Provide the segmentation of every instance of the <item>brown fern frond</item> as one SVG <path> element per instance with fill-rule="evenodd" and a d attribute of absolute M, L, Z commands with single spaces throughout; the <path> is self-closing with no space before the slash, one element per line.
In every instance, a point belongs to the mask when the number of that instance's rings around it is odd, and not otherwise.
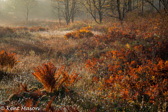
<path fill-rule="evenodd" d="M 78 74 L 74 73 L 73 73 L 69 75 L 65 69 L 65 66 L 61 67 L 58 71 L 59 72 L 56 72 L 55 76 L 56 80 L 59 75 L 59 80 L 57 82 L 57 86 L 58 84 L 57 88 L 60 87 L 58 88 L 65 86 L 63 87 L 67 88 L 73 84 L 76 83 L 74 82 L 78 80 Z"/>
<path fill-rule="evenodd" d="M 20 90 L 28 92 L 28 88 L 26 84 L 20 84 L 20 85 L 22 89 Z"/>
<path fill-rule="evenodd" d="M 26 101 L 26 107 L 32 107 L 33 105 L 33 99 L 30 99 Z"/>
<path fill-rule="evenodd" d="M 65 84 L 67 87 L 70 86 L 71 86 L 80 79 L 80 76 L 79 78 L 77 73 L 73 73 L 69 75 L 66 73 L 65 74 L 65 75 L 67 78 L 68 79 Z"/>
<path fill-rule="evenodd" d="M 62 67 L 58 69 L 50 62 L 46 64 L 44 64 L 34 69 L 35 72 L 33 73 L 32 74 L 36 77 L 39 82 L 41 82 L 46 90 L 46 91 L 51 92 L 53 92 L 56 88 L 57 90 L 63 87 L 67 88 L 69 86 L 73 84 L 77 79 L 78 75 L 74 73 L 70 75 L 69 75 L 65 69 L 65 66 L 62 66 Z"/>
<path fill-rule="evenodd" d="M 52 111 L 50 112 L 55 112 L 55 110 L 51 105 L 54 100 L 56 96 L 53 96 L 52 98 L 48 103 L 45 110 L 47 112 Z"/>
<path fill-rule="evenodd" d="M 6 67 L 13 68 L 16 63 L 17 65 L 18 61 L 16 60 L 15 53 L 9 53 L 3 50 L 0 52 L 0 67 L 3 67 L 1 68 Z"/>
<path fill-rule="evenodd" d="M 29 92 L 28 88 L 26 84 L 20 83 L 17 88 L 18 89 L 14 88 L 13 90 L 14 92 L 12 93 L 16 94 L 19 94 L 23 92 Z"/>
<path fill-rule="evenodd" d="M 36 72 L 32 73 L 36 78 L 36 79 L 42 83 L 44 87 L 48 92 L 52 92 L 54 90 L 56 81 L 54 77 L 55 75 L 55 71 L 58 69 L 50 62 L 46 64 L 42 64 L 44 65 L 38 67 L 33 70 Z"/>

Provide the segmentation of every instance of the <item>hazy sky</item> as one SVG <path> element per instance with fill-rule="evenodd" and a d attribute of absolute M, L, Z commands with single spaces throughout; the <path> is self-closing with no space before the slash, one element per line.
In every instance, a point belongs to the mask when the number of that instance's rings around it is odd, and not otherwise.
<path fill-rule="evenodd" d="M 25 19 L 26 11 L 26 9 L 20 1 L 19 3 L 19 0 L 18 1 L 18 4 L 16 1 L 15 4 L 12 2 L 11 1 L 13 0 L 0 0 L 0 16 L 1 20 L 3 18 L 7 19 L 6 18 L 18 19 L 23 20 Z M 46 19 L 49 18 L 54 19 L 55 17 L 51 4 L 50 0 L 36 0 L 37 2 L 36 6 L 34 6 L 34 7 L 30 9 L 29 18 L 31 19 L 38 18 L 42 19 L 42 18 Z"/>

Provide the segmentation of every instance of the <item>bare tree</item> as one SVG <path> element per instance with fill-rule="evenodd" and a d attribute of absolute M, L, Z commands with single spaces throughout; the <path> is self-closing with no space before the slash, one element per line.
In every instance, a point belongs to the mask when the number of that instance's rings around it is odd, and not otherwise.
<path fill-rule="evenodd" d="M 168 13 L 168 0 L 159 0 L 159 2 L 163 5 L 164 9 L 165 12 Z"/>
<path fill-rule="evenodd" d="M 126 0 L 109 0 L 107 4 L 110 4 L 108 9 L 110 10 L 108 16 L 113 17 L 118 19 L 122 22 L 125 16 L 126 12 L 128 12 L 129 11 L 128 6 L 128 1 Z"/>
<path fill-rule="evenodd" d="M 132 0 L 128 0 L 128 11 L 131 11 L 132 9 Z"/>
<path fill-rule="evenodd" d="M 149 3 L 152 7 L 152 8 L 156 9 L 157 12 L 160 13 L 159 9 L 156 7 L 153 0 L 145 0 L 145 2 Z"/>
<path fill-rule="evenodd" d="M 77 5 L 76 7 L 77 3 L 77 0 L 72 0 L 72 4 L 71 13 L 71 21 L 74 22 L 76 11 L 77 13 Z"/>
<path fill-rule="evenodd" d="M 163 7 L 163 8 L 166 14 L 167 12 L 168 14 L 168 0 L 159 0 L 159 8 L 158 10 L 157 6 L 156 5 L 155 7 L 154 0 L 144 0 L 145 2 L 150 4 L 153 8 L 154 9 L 159 13 L 161 13 L 160 10 L 159 9 L 162 9 L 161 8 L 161 3 Z"/>
<path fill-rule="evenodd" d="M 30 21 L 29 20 L 30 13 L 32 9 L 32 8 L 36 6 L 37 2 L 36 0 L 10 0 L 11 3 L 10 4 L 13 10 L 18 10 L 16 11 L 20 10 L 24 11 L 24 15 L 26 19 L 26 22 Z"/>
<path fill-rule="evenodd" d="M 141 10 L 143 16 L 144 13 L 144 0 L 141 0 Z"/>
<path fill-rule="evenodd" d="M 159 0 L 159 11 L 161 8 L 161 0 Z"/>
<path fill-rule="evenodd" d="M 83 2 L 82 3 L 86 9 L 89 14 L 90 12 L 91 17 L 92 16 L 95 21 L 95 22 L 100 23 L 102 23 L 103 18 L 105 14 L 104 15 L 105 11 L 106 3 L 107 0 L 86 0 Z M 97 14 L 98 16 L 98 21 L 97 18 Z"/>
<path fill-rule="evenodd" d="M 23 0 L 24 4 L 23 2 L 25 8 L 26 18 L 27 23 L 29 21 L 29 17 L 31 9 L 36 5 L 36 0 Z"/>
<path fill-rule="evenodd" d="M 62 16 L 61 11 L 62 7 L 60 1 L 57 1 L 53 0 L 52 6 L 54 10 L 53 9 L 54 13 L 55 14 L 56 14 L 59 21 L 60 26 L 61 24 Z"/>
<path fill-rule="evenodd" d="M 67 24 L 68 25 L 72 19 L 72 22 L 74 22 L 75 15 L 77 11 L 77 0 L 51 0 L 56 3 L 54 7 L 56 7 L 58 11 L 59 17 L 62 16 L 65 20 Z"/>

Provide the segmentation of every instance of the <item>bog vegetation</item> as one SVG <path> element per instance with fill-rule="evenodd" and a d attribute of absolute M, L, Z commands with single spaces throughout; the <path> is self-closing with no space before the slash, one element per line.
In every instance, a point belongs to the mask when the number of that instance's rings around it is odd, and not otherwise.
<path fill-rule="evenodd" d="M 93 17 L 93 21 L 81 21 L 70 23 L 71 18 L 66 17 L 65 21 L 61 24 L 57 22 L 49 24 L 47 20 L 44 26 L 33 25 L 30 27 L 31 22 L 27 22 L 25 26 L 1 26 L 0 31 L 0 111 L 5 112 L 20 112 L 24 111 L 41 112 L 111 112 L 164 112 L 168 111 L 168 37 L 168 20 L 167 9 L 158 8 L 153 6 L 158 12 L 146 12 L 143 10 L 143 15 L 135 15 L 136 10 L 131 11 L 129 4 L 124 4 L 124 6 L 120 7 L 120 0 L 117 0 L 118 15 L 117 19 L 112 19 L 103 14 L 105 9 L 103 9 L 104 5 L 108 8 L 115 8 L 112 6 L 106 6 L 106 0 L 99 2 L 99 8 L 97 2 L 86 1 L 86 2 L 82 4 Z M 95 11 L 99 12 L 99 19 L 93 13 L 91 7 L 95 7 Z M 129 16 L 124 16 L 126 10 L 125 5 L 128 6 Z M 165 3 L 163 8 L 167 8 L 166 1 L 159 0 L 162 4 Z M 146 2 L 152 5 L 152 1 L 145 0 Z M 77 10 L 74 5 L 74 10 L 71 11 L 73 17 L 73 11 Z M 75 0 L 72 3 L 76 4 Z M 143 7 L 143 4 L 139 4 Z M 63 7 L 57 7 L 58 9 Z"/>

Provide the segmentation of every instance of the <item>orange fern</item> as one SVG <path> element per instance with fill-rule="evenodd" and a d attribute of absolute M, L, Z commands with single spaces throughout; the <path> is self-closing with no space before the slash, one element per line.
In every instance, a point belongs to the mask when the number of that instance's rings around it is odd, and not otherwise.
<path fill-rule="evenodd" d="M 36 79 L 42 83 L 44 87 L 47 91 L 52 92 L 54 90 L 56 82 L 55 77 L 54 79 L 55 73 L 57 69 L 51 62 L 50 62 L 46 64 L 42 64 L 44 65 L 38 67 L 33 70 L 36 72 L 32 73 L 36 78 Z"/>
<path fill-rule="evenodd" d="M 56 88 L 57 90 L 60 89 L 62 87 L 66 87 L 66 88 L 71 85 L 77 80 L 79 80 L 78 75 L 75 73 L 74 73 L 70 75 L 69 75 L 66 70 L 65 72 L 65 68 L 64 66 L 59 69 L 54 66 L 50 61 L 49 63 L 45 64 L 34 69 L 34 71 L 36 72 L 32 73 L 37 79 L 39 81 L 43 84 L 44 88 L 49 92 L 53 92 Z"/>
<path fill-rule="evenodd" d="M 8 67 L 13 68 L 15 64 L 19 63 L 18 62 L 15 57 L 15 55 L 16 54 L 12 53 L 11 54 L 3 50 L 0 52 L 0 66 L 3 67 L 7 66 Z"/>

